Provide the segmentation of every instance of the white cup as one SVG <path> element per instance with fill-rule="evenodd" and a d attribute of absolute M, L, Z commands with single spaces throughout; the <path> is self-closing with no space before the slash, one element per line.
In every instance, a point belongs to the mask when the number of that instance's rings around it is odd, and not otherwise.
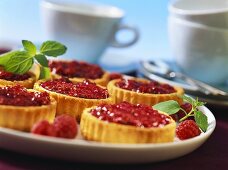
<path fill-rule="evenodd" d="M 177 0 L 169 4 L 169 11 L 171 16 L 185 20 L 196 23 L 203 24 L 214 27 L 223 28 L 228 29 L 228 0 Z"/>
<path fill-rule="evenodd" d="M 124 13 L 121 9 L 111 6 L 89 3 L 85 3 L 65 1 L 45 0 L 41 2 L 41 13 L 44 29 L 48 38 L 54 40 L 60 41 L 68 47 L 67 53 L 63 57 L 70 59 L 84 60 L 85 61 L 94 63 L 98 61 L 100 57 L 108 46 L 117 47 L 127 47 L 132 45 L 138 41 L 139 35 L 138 30 L 135 28 L 121 23 L 121 21 L 124 17 Z M 116 33 L 121 30 L 127 30 L 133 32 L 133 38 L 127 42 L 119 42 L 116 38 Z"/>
<path fill-rule="evenodd" d="M 169 36 L 171 47 L 175 61 L 182 71 L 194 78 L 198 79 L 213 85 L 221 84 L 227 81 L 228 79 L 228 30 L 211 27 L 179 19 L 173 17 L 169 17 Z"/>

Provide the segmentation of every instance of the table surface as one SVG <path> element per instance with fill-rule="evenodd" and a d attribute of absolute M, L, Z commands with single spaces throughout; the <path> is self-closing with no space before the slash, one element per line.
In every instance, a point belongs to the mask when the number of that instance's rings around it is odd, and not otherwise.
<path fill-rule="evenodd" d="M 155 163 L 130 165 L 115 165 L 107 164 L 105 165 L 99 164 L 81 163 L 47 159 L 28 155 L 21 154 L 10 151 L 0 149 L 0 170 L 29 169 L 27 170 L 34 169 L 81 169 L 85 170 L 104 169 L 114 170 L 119 169 L 127 169 L 132 170 L 137 169 L 146 170 L 153 169 L 157 169 L 161 170 L 169 168 L 170 169 L 175 169 L 179 168 L 186 169 L 202 169 L 200 170 L 208 169 L 225 169 L 225 167 L 228 167 L 228 147 L 225 145 L 228 144 L 228 136 L 226 130 L 228 131 L 228 117 L 227 108 L 217 108 L 213 106 L 207 106 L 212 111 L 216 118 L 216 129 L 212 135 L 201 147 L 189 154 L 180 158 L 175 159 L 167 161 Z"/>

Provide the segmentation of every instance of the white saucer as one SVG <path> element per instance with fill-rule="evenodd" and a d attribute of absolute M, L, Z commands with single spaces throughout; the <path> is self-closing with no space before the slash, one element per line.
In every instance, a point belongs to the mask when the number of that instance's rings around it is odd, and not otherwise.
<path fill-rule="evenodd" d="M 173 142 L 160 144 L 108 144 L 96 142 L 92 142 L 84 140 L 79 134 L 76 139 L 71 140 L 67 139 L 63 139 L 51 137 L 47 137 L 14 130 L 6 128 L 0 128 L 0 147 L 6 149 L 31 155 L 35 155 L 50 158 L 55 158 L 64 160 L 84 162 L 103 163 L 148 163 L 161 161 L 168 160 L 179 157 L 183 156 L 193 151 L 199 147 L 207 140 L 214 130 L 216 125 L 216 121 L 214 116 L 209 109 L 204 106 L 199 109 L 208 117 L 209 126 L 206 132 L 196 137 L 189 139 L 183 141 L 177 140 Z"/>
<path fill-rule="evenodd" d="M 137 62 L 133 60 L 130 56 L 118 54 L 118 53 L 109 52 L 105 54 L 104 54 L 101 59 L 100 59 L 98 64 L 105 70 L 112 72 L 124 73 L 125 74 L 130 73 L 134 71 L 136 71 L 137 67 Z"/>

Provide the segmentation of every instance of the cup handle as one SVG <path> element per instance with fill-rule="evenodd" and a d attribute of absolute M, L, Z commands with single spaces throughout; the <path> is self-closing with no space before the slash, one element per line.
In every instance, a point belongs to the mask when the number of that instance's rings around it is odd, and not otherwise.
<path fill-rule="evenodd" d="M 118 26 L 116 33 L 121 30 L 128 30 L 132 32 L 133 32 L 134 35 L 132 39 L 127 42 L 120 42 L 117 40 L 115 35 L 114 34 L 113 41 L 111 43 L 111 45 L 112 47 L 121 48 L 127 47 L 132 45 L 136 43 L 138 40 L 140 36 L 139 37 L 139 32 L 137 28 L 127 25 L 123 24 L 122 24 Z"/>

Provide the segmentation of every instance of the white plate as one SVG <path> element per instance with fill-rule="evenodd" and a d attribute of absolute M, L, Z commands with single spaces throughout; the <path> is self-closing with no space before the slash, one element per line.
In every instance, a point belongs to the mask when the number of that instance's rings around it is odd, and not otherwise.
<path fill-rule="evenodd" d="M 40 136 L 5 128 L 0 128 L 0 147 L 3 148 L 23 153 L 53 158 L 55 158 L 73 161 L 103 163 L 140 163 L 153 162 L 167 160 L 175 158 L 182 156 L 191 152 L 200 146 L 205 142 L 215 129 L 216 123 L 215 118 L 209 109 L 204 106 L 200 108 L 208 117 L 209 126 L 206 132 L 194 138 L 182 141 L 176 141 L 171 143 L 157 144 L 105 144 L 96 142 L 92 142 L 86 141 L 81 138 L 79 133 L 76 139 L 70 140 L 51 137 Z"/>

